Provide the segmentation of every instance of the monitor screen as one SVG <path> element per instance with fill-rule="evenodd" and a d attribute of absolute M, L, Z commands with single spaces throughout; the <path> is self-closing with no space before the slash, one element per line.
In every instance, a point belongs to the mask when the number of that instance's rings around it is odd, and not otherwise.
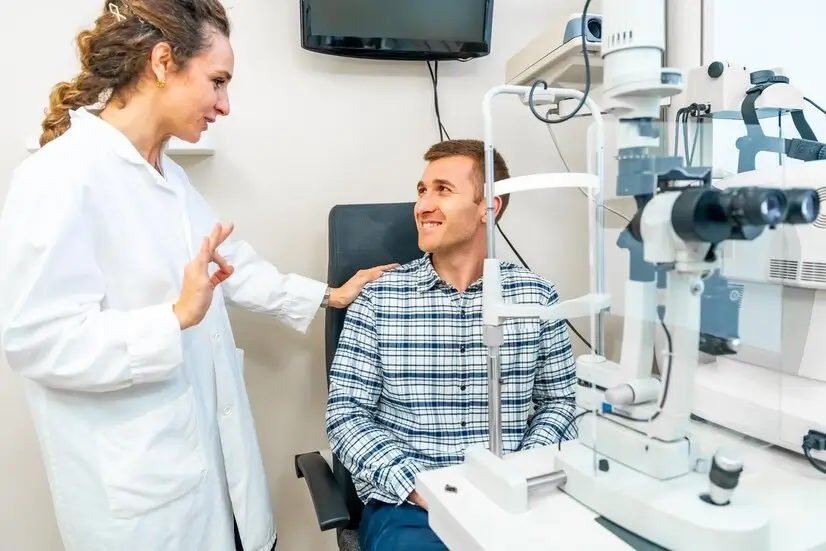
<path fill-rule="evenodd" d="M 360 57 L 390 57 L 414 59 L 444 59 L 446 53 L 448 58 L 477 57 L 488 53 L 493 0 L 302 0 L 303 46 L 308 49 L 338 55 L 354 55 Z M 374 51 L 372 56 L 365 50 Z"/>

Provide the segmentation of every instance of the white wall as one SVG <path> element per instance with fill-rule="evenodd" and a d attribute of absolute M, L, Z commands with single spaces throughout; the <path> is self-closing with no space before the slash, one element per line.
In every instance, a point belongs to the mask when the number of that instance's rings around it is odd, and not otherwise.
<path fill-rule="evenodd" d="M 248 1 L 231 3 L 237 64 L 231 92 L 232 114 L 212 131 L 220 149 L 213 158 L 186 161 L 190 176 L 224 218 L 235 221 L 238 232 L 283 269 L 324 280 L 326 265 L 326 214 L 335 203 L 413 200 L 425 148 L 438 139 L 429 74 L 424 63 L 382 63 L 322 57 L 299 49 L 298 1 Z M 291 460 L 295 453 L 326 447 L 323 423 L 325 391 L 321 316 L 306 337 L 293 333 L 267 320 L 244 313 L 233 313 L 237 341 L 246 349 L 248 383 L 280 527 L 280 548 L 292 551 L 334 549 L 331 534 L 320 535 L 303 481 L 296 480 Z M 81 26 L 90 23 L 103 2 L 99 0 L 44 0 L 34 3 L 2 4 L 0 19 L 8 23 L 0 37 L 6 81 L 2 94 L 5 111 L 0 129 L 0 196 L 4 195 L 9 173 L 26 155 L 24 140 L 36 133 L 51 84 L 76 72 L 73 38 Z M 4 366 L 0 366 L 0 529 L 3 550 L 46 551 L 61 550 L 36 441 L 16 377 Z M 492 55 L 480 61 L 441 65 L 440 88 L 442 119 L 452 137 L 482 137 L 481 100 L 485 91 L 503 81 L 505 60 L 555 21 L 581 9 L 581 1 L 499 0 L 495 13 Z M 534 269 L 554 280 L 564 298 L 587 292 L 585 199 L 574 190 L 547 195 L 533 193 L 515 197 L 501 225 Z M 495 139 L 515 175 L 561 169 L 544 127 L 513 97 L 499 100 Z M 558 130 L 568 162 L 577 170 L 583 170 L 583 124 L 575 123 Z M 511 257 L 501 243 L 501 257 Z"/>

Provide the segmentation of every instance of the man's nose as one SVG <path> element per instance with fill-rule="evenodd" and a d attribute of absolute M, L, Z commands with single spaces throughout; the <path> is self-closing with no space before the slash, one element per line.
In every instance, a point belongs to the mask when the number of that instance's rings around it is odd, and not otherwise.
<path fill-rule="evenodd" d="M 417 215 L 421 215 L 430 212 L 434 211 L 434 201 L 429 197 L 427 193 L 422 193 L 419 197 L 415 205 L 414 213 Z"/>

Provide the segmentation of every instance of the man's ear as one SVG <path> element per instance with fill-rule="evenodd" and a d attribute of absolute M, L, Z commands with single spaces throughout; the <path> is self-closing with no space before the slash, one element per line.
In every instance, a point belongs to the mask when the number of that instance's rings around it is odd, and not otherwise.
<path fill-rule="evenodd" d="M 495 195 L 494 200 L 494 209 L 495 217 L 497 220 L 502 208 L 502 201 L 501 197 Z M 487 223 L 487 215 L 486 202 L 484 199 L 481 204 L 482 210 L 482 223 Z"/>

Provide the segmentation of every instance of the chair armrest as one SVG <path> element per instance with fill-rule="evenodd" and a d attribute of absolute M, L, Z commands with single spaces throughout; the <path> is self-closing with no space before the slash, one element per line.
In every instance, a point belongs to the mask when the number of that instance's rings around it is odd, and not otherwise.
<path fill-rule="evenodd" d="M 295 465 L 297 478 L 305 478 L 314 507 L 321 531 L 346 527 L 350 521 L 350 515 L 348 511 L 344 495 L 328 463 L 320 453 L 316 452 L 295 455 Z"/>

